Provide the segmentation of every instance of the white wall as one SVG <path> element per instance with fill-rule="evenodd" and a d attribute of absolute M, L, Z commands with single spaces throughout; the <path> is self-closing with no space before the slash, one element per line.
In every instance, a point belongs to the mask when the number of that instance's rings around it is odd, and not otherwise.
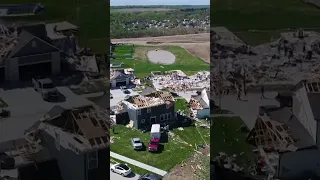
<path fill-rule="evenodd" d="M 285 179 L 297 178 L 306 172 L 313 172 L 320 176 L 320 150 L 301 150 L 303 151 L 290 152 L 283 154 L 280 156 L 280 160 L 279 177 Z"/>
<path fill-rule="evenodd" d="M 306 89 L 304 87 L 299 89 L 294 93 L 293 98 L 293 112 L 294 114 L 299 120 L 302 124 L 308 131 L 316 143 L 317 123 L 314 118 L 312 111 L 307 95 Z"/>

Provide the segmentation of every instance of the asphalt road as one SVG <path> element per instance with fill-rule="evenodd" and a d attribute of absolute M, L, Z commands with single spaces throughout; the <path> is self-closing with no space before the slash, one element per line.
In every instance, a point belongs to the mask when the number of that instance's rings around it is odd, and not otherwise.
<path fill-rule="evenodd" d="M 118 174 L 111 172 L 111 169 L 110 172 L 110 180 L 138 180 L 139 176 L 138 174 L 131 173 L 128 177 L 124 177 Z M 110 166 L 112 165 L 111 163 Z"/>

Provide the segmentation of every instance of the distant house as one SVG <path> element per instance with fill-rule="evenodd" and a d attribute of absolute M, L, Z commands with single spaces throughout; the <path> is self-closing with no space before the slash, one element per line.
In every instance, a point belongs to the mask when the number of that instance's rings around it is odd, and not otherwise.
<path fill-rule="evenodd" d="M 80 180 L 100 180 L 104 179 L 110 174 L 106 170 L 109 166 L 109 162 L 105 160 L 109 158 L 109 122 L 107 122 L 108 117 L 106 111 L 91 105 L 79 107 L 72 109 L 65 109 L 59 106 L 54 107 L 38 122 L 30 129 L 26 133 L 27 137 L 31 140 L 35 141 L 40 140 L 42 145 L 48 149 L 52 158 L 56 159 L 60 170 L 61 176 L 63 180 L 75 179 Z"/>
<path fill-rule="evenodd" d="M 196 95 L 192 95 L 190 99 L 189 104 L 190 108 L 196 111 L 196 117 L 200 119 L 209 118 L 210 118 L 210 92 L 205 89 L 204 89 Z"/>
<path fill-rule="evenodd" d="M 122 86 L 128 86 L 133 78 L 133 75 L 129 74 L 125 74 L 125 71 L 123 70 L 111 70 L 110 79 L 110 87 L 113 88 L 119 87 Z"/>
<path fill-rule="evenodd" d="M 145 96 L 140 95 L 128 97 L 129 98 L 122 102 L 123 107 L 128 113 L 130 120 L 132 120 L 135 128 L 140 129 L 150 130 L 152 124 L 173 124 L 175 121 L 175 113 L 174 109 L 175 105 L 175 101 L 171 94 L 167 92 L 156 91 L 149 94 L 145 93 Z"/>
<path fill-rule="evenodd" d="M 43 11 L 44 7 L 41 3 L 37 3 L 33 4 L 4 4 L 0 5 L 0 17 L 17 16 L 26 16 L 35 15 Z"/>

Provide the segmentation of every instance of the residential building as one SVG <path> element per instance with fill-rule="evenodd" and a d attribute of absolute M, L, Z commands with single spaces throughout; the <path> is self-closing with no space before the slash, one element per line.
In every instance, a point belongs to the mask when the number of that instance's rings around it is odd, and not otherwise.
<path fill-rule="evenodd" d="M 44 6 L 43 5 L 39 3 L 34 3 L 36 4 L 4 4 L 0 5 L 0 17 L 13 16 L 24 16 L 35 15 L 41 12 L 44 8 Z"/>
<path fill-rule="evenodd" d="M 117 70 L 110 70 L 110 87 L 112 88 L 116 88 L 122 86 L 126 86 L 130 85 L 131 81 L 133 78 L 134 77 L 133 74 L 126 74 L 124 69 L 121 69 Z"/>
<path fill-rule="evenodd" d="M 65 109 L 59 106 L 54 107 L 38 122 L 25 133 L 30 142 L 31 141 L 40 142 L 41 146 L 42 146 L 49 150 L 51 157 L 56 160 L 59 167 L 60 173 L 63 180 L 75 179 L 80 180 L 101 180 L 106 178 L 109 174 L 107 170 L 110 164 L 105 160 L 109 158 L 109 126 L 107 111 L 91 105 L 70 109 Z"/>
<path fill-rule="evenodd" d="M 157 91 L 149 94 L 132 96 L 127 98 L 126 100 L 121 103 L 125 111 L 128 112 L 129 117 L 133 122 L 133 126 L 138 129 L 145 130 L 150 130 L 152 124 L 165 124 L 169 125 L 175 123 L 175 101 L 171 94 L 168 92 Z"/>
<path fill-rule="evenodd" d="M 190 108 L 195 112 L 195 116 L 200 119 L 209 118 L 210 118 L 210 91 L 208 91 L 205 89 L 204 88 L 201 92 L 197 92 L 197 95 L 192 95 L 189 102 Z"/>

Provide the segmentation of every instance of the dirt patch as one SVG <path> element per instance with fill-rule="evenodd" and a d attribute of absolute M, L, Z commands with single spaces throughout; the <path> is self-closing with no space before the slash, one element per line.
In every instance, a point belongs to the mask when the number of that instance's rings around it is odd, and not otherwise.
<path fill-rule="evenodd" d="M 162 46 L 165 45 L 176 45 L 181 47 L 187 50 L 190 54 L 198 57 L 209 63 L 210 61 L 210 33 L 202 33 L 200 34 L 179 35 L 173 36 L 149 37 L 137 38 L 117 39 L 113 39 L 112 42 L 117 43 L 128 43 L 140 45 Z"/>
<path fill-rule="evenodd" d="M 211 178 L 210 177 L 210 157 L 208 156 L 210 152 L 210 146 L 207 146 L 203 149 L 199 150 L 199 152 L 195 152 L 192 156 L 184 162 L 176 166 L 171 170 L 169 174 L 168 174 L 162 179 L 165 180 L 195 180 L 199 179 L 203 180 Z"/>

